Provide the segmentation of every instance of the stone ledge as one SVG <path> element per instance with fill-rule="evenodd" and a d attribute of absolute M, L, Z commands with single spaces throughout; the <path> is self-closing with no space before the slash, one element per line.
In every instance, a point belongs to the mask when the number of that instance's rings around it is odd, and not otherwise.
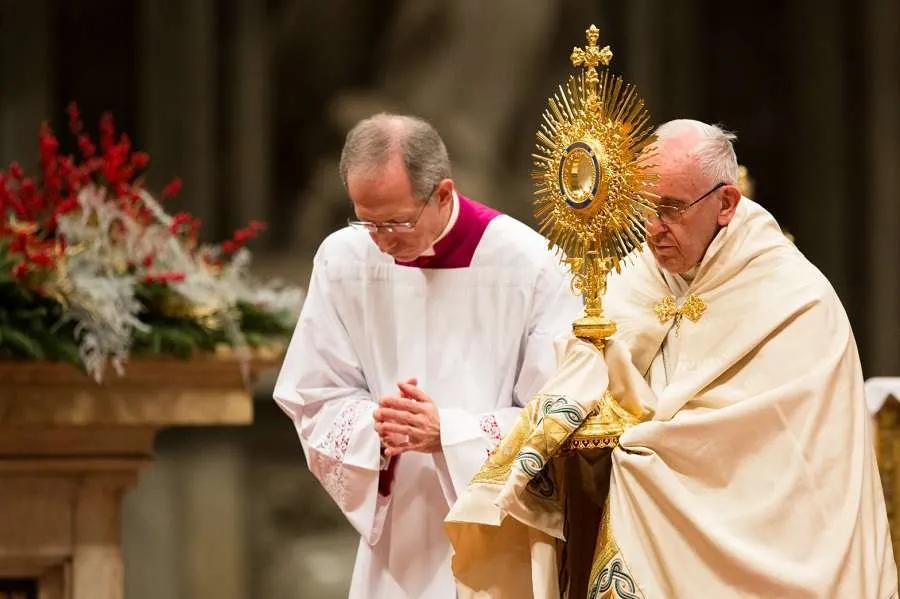
<path fill-rule="evenodd" d="M 70 364 L 16 361 L 0 362 L 0 428 L 91 427 L 157 427 L 196 425 L 243 425 L 251 422 L 253 413 L 250 389 L 245 385 L 239 364 L 235 359 L 212 356 L 202 356 L 188 361 L 160 358 L 134 360 L 128 364 L 124 376 L 111 375 L 103 384 L 98 384 Z M 275 362 L 258 360 L 251 363 L 251 381 L 259 372 L 273 367 Z"/>

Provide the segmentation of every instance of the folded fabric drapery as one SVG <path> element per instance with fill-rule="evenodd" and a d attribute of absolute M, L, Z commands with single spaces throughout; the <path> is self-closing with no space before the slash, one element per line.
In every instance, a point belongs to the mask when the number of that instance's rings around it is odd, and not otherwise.
<path fill-rule="evenodd" d="M 700 319 L 681 319 L 679 333 L 670 335 L 674 318 L 661 323 L 653 308 L 671 291 L 648 251 L 610 280 L 604 305 L 619 329 L 603 351 L 573 338 L 559 343 L 559 369 L 530 404 L 516 426 L 454 506 L 445 524 L 455 552 L 453 566 L 461 597 L 604 597 L 677 599 L 683 597 L 833 597 L 886 598 L 897 591 L 897 577 L 881 484 L 876 464 L 860 363 L 849 322 L 830 284 L 784 236 L 774 219 L 758 205 L 743 197 L 731 224 L 712 242 L 685 295 L 695 294 L 707 306 Z M 570 452 L 585 419 L 592 413 L 603 413 L 611 438 L 586 451 Z M 675 362 L 667 364 L 665 384 L 651 388 L 646 379 L 664 341 L 677 346 Z M 593 539 L 594 551 L 583 550 Z"/>

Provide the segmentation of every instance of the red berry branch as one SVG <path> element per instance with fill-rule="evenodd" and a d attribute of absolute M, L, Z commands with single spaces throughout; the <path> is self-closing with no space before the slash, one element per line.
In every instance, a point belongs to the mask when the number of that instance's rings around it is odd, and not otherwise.
<path fill-rule="evenodd" d="M 0 174 L 0 241 L 7 240 L 7 251 L 20 259 L 12 268 L 14 276 L 24 283 L 31 282 L 30 275 L 53 269 L 65 252 L 66 240 L 56 231 L 60 216 L 79 210 L 78 194 L 89 185 L 99 186 L 106 190 L 106 200 L 141 224 L 153 223 L 153 215 L 140 199 L 143 186 L 141 175 L 151 160 L 146 152 L 133 150 L 129 136 L 116 133 L 113 117 L 107 113 L 100 118 L 98 144 L 84 129 L 78 106 L 73 102 L 67 109 L 69 131 L 76 137 L 79 155 L 61 155 L 59 141 L 48 124 L 42 125 L 39 132 L 41 174 L 37 180 L 25 176 L 22 168 L 16 161 Z M 247 227 L 239 229 L 221 244 L 220 251 L 202 256 L 212 264 L 219 265 L 242 248 L 266 226 L 262 223 L 252 220 Z M 197 243 L 201 222 L 189 214 L 183 212 L 174 215 L 169 230 L 192 249 Z M 177 176 L 162 188 L 160 195 L 163 200 L 175 197 L 182 190 L 182 181 Z M 184 273 L 157 273 L 145 275 L 145 280 L 157 282 L 177 282 L 184 279 Z"/>

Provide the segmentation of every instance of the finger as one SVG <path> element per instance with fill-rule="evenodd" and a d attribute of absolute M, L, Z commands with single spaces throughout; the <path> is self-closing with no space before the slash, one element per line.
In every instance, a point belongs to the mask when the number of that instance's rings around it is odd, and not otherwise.
<path fill-rule="evenodd" d="M 374 427 L 377 433 L 381 444 L 384 448 L 391 446 L 396 447 L 405 445 L 409 443 L 409 436 L 405 434 L 400 434 L 386 430 L 385 425 L 383 424 L 378 424 Z"/>
<path fill-rule="evenodd" d="M 392 434 L 386 434 L 385 439 L 386 443 L 392 446 L 397 447 L 401 447 L 406 445 L 409 443 L 409 439 L 406 435 Z"/>
<path fill-rule="evenodd" d="M 395 446 L 397 447 L 391 446 L 393 447 L 386 447 L 384 454 L 385 456 L 390 458 L 395 457 L 401 455 L 407 451 L 407 446 Z"/>
<path fill-rule="evenodd" d="M 418 445 L 427 441 L 427 434 L 421 429 L 412 426 L 396 423 L 384 423 L 380 425 L 379 435 L 383 439 L 389 436 L 393 438 L 390 443 L 383 442 L 384 445 L 405 446 L 411 444 Z"/>
<path fill-rule="evenodd" d="M 384 396 L 380 398 L 379 403 L 380 407 L 388 406 L 393 403 L 393 407 L 402 406 L 411 405 L 416 402 L 410 398 L 404 398 L 401 394 L 396 396 Z"/>
<path fill-rule="evenodd" d="M 414 387 L 417 385 L 417 377 L 411 377 L 406 380 L 398 383 L 398 389 L 400 384 L 406 385 L 410 385 Z M 379 401 L 380 404 L 381 401 L 389 398 L 393 398 L 398 396 L 387 395 L 383 395 Z"/>
<path fill-rule="evenodd" d="M 385 448 L 390 447 L 402 447 L 408 444 L 409 440 L 406 435 L 397 434 L 384 432 L 386 433 L 380 434 L 381 443 Z"/>
<path fill-rule="evenodd" d="M 404 446 L 397 448 L 389 448 L 385 450 L 385 455 L 391 456 L 399 455 L 403 453 L 412 452 L 421 452 L 425 453 L 430 451 L 427 449 L 425 444 L 408 444 Z"/>
<path fill-rule="evenodd" d="M 397 396 L 389 395 L 384 395 L 379 398 L 378 403 L 379 405 L 383 404 L 384 401 L 397 398 Z"/>
<path fill-rule="evenodd" d="M 379 411 L 381 412 L 381 416 L 377 421 L 382 423 L 393 422 L 403 424 L 415 424 L 415 414 L 405 410 L 399 410 L 391 408 L 381 408 Z"/>
<path fill-rule="evenodd" d="M 423 390 L 416 386 L 401 382 L 398 385 L 404 396 L 417 401 L 430 403 L 431 399 Z"/>
<path fill-rule="evenodd" d="M 383 422 L 380 426 L 382 436 L 391 435 L 398 435 L 404 437 L 404 440 L 407 437 L 413 438 L 419 436 L 415 428 L 406 424 L 391 422 Z"/>
<path fill-rule="evenodd" d="M 411 417 L 412 413 L 407 410 L 387 407 L 382 407 L 377 409 L 373 413 L 373 418 L 375 422 L 383 422 L 387 420 L 397 420 L 406 421 L 404 415 Z"/>
<path fill-rule="evenodd" d="M 383 400 L 381 410 L 388 410 L 399 411 L 411 414 L 421 414 L 424 410 L 421 402 L 411 398 L 386 398 Z"/>

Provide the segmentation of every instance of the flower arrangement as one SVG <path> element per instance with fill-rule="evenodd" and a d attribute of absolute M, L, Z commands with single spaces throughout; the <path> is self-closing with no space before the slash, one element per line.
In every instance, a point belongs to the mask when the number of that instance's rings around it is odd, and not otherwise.
<path fill-rule="evenodd" d="M 150 162 L 147 153 L 133 150 L 127 134 L 117 135 L 111 114 L 104 114 L 99 125 L 99 145 L 84 130 L 76 104 L 68 107 L 69 127 L 78 144 L 78 156 L 61 155 L 59 141 L 46 123 L 39 132 L 41 177 L 29 179 L 16 162 L 0 174 L 0 360 L 19 359 L 67 361 L 77 365 L 100 383 L 109 364 L 121 375 L 130 355 L 165 354 L 187 358 L 202 352 L 216 352 L 228 347 L 246 362 L 254 348 L 284 347 L 303 299 L 303 290 L 276 282 L 261 284 L 249 278 L 250 253 L 244 246 L 265 227 L 255 220 L 222 243 L 207 245 L 198 242 L 199 222 L 188 213 L 168 214 L 161 205 L 180 191 L 181 181 L 176 178 L 163 188 L 159 202 L 144 188 L 142 174 Z"/>

